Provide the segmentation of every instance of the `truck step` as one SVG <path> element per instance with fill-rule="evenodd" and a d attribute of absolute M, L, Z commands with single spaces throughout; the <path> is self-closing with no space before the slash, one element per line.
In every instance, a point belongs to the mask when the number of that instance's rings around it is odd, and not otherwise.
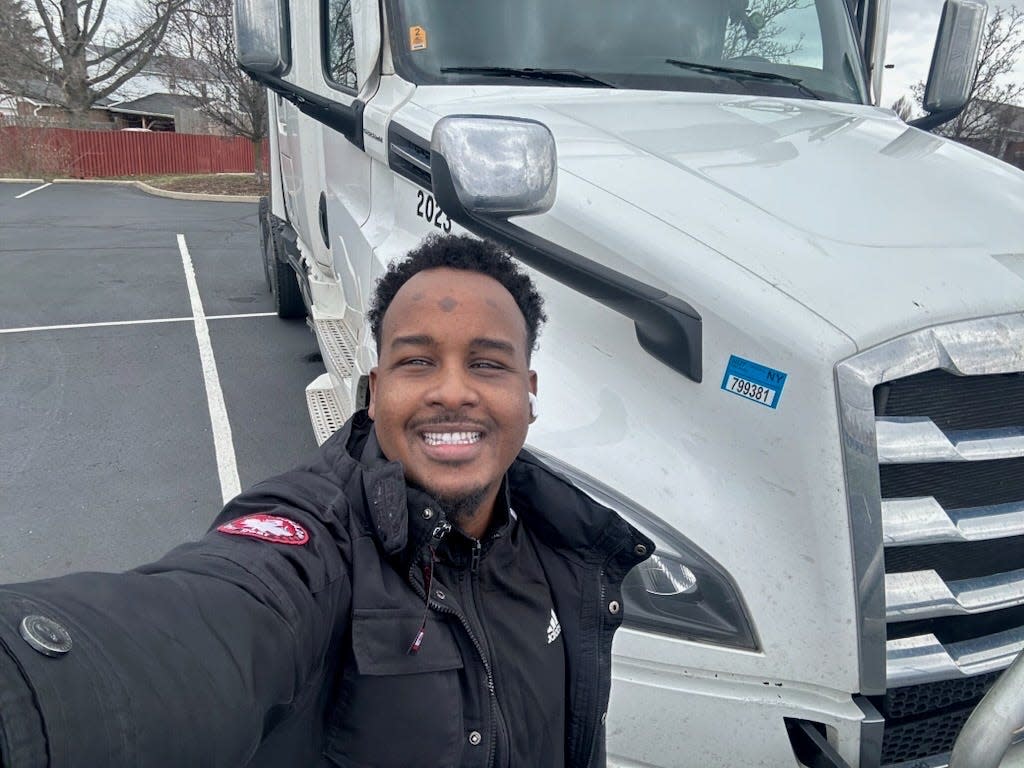
<path fill-rule="evenodd" d="M 319 341 L 320 347 L 326 355 L 325 364 L 340 378 L 350 378 L 353 368 L 356 349 L 356 340 L 348 326 L 341 319 L 331 318 L 319 318 L 314 321 L 315 331 Z"/>
<path fill-rule="evenodd" d="M 333 387 L 330 374 L 325 373 L 309 384 L 306 389 L 307 405 L 317 444 L 321 445 L 336 431 L 343 426 L 353 411 L 345 391 L 339 392 Z"/>

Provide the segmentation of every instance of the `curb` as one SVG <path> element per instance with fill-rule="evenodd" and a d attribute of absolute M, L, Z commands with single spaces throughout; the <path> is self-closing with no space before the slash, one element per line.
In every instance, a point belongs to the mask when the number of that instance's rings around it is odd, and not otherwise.
<path fill-rule="evenodd" d="M 54 183 L 73 184 L 109 184 L 125 186 L 132 186 L 150 195 L 182 200 L 239 203 L 256 203 L 260 200 L 259 196 L 241 195 L 219 195 L 213 194 L 180 192 L 156 188 L 140 181 L 130 180 L 84 179 L 53 179 Z"/>
<path fill-rule="evenodd" d="M 240 203 L 256 203 L 260 200 L 259 196 L 241 195 L 217 195 L 213 194 L 180 192 L 156 188 L 137 180 L 134 185 L 141 190 L 151 195 L 183 200 Z"/>
<path fill-rule="evenodd" d="M 132 186 L 138 182 L 130 180 L 96 179 L 54 178 L 51 183 L 58 184 L 106 184 L 126 186 Z"/>
<path fill-rule="evenodd" d="M 46 182 L 42 179 L 30 178 L 0 178 L 0 183 L 29 183 L 42 184 Z"/>

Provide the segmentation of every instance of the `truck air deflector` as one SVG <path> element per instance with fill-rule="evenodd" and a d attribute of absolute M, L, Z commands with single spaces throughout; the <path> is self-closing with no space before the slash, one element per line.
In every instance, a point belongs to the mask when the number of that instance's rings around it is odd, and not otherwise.
<path fill-rule="evenodd" d="M 446 159 L 435 153 L 430 154 L 431 179 L 434 197 L 450 218 L 476 235 L 497 241 L 509 248 L 520 261 L 634 321 L 638 340 L 642 348 L 665 365 L 698 383 L 702 382 L 702 318 L 694 308 L 680 299 L 583 257 L 517 226 L 505 218 L 475 214 L 464 208 L 457 195 Z"/>
<path fill-rule="evenodd" d="M 357 99 L 349 106 L 339 103 L 297 86 L 278 77 L 239 65 L 249 77 L 296 106 L 304 114 L 345 136 L 357 148 L 363 151 L 363 113 L 365 104 Z"/>

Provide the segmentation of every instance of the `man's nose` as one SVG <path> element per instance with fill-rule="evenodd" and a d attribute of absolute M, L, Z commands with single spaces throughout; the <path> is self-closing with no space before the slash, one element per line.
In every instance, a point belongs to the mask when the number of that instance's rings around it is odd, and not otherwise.
<path fill-rule="evenodd" d="M 462 366 L 440 366 L 428 395 L 431 404 L 442 406 L 450 410 L 454 410 L 468 406 L 476 405 L 479 401 L 479 395 L 470 375 Z"/>

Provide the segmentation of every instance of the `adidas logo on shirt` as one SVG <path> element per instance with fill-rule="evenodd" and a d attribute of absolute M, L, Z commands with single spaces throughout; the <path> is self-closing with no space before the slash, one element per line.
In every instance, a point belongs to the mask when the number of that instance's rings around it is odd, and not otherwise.
<path fill-rule="evenodd" d="M 547 643 L 551 644 L 557 639 L 561 632 L 560 624 L 554 611 L 552 608 L 551 616 L 547 630 Z"/>

